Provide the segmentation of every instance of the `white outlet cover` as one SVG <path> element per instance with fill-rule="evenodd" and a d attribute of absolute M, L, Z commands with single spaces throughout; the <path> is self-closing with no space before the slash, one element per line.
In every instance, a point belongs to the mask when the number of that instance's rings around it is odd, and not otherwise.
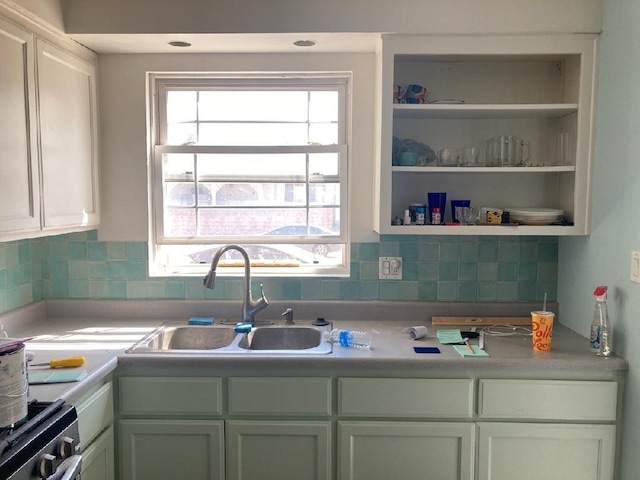
<path fill-rule="evenodd" d="M 631 251 L 631 280 L 636 283 L 640 283 L 640 252 L 636 251 Z"/>
<path fill-rule="evenodd" d="M 379 257 L 379 279 L 387 279 L 402 280 L 402 257 Z"/>

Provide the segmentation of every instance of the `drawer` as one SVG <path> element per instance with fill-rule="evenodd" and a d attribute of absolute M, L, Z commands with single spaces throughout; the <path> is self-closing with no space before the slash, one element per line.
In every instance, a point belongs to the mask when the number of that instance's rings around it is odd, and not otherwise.
<path fill-rule="evenodd" d="M 113 405 L 112 382 L 102 385 L 78 401 L 75 406 L 77 410 L 80 441 L 83 448 L 87 446 L 104 430 L 114 422 Z"/>
<path fill-rule="evenodd" d="M 384 379 L 362 378 L 341 378 L 339 382 L 339 415 L 344 416 L 367 417 L 444 417 L 467 418 L 471 417 L 473 413 L 473 381 L 469 379 Z"/>
<path fill-rule="evenodd" d="M 221 391 L 222 393 L 221 379 L 216 377 L 121 377 L 119 381 L 119 408 L 121 416 L 145 416 L 149 415 L 166 416 L 194 417 L 210 415 L 221 416 L 222 410 Z"/>
<path fill-rule="evenodd" d="M 287 377 L 275 377 L 271 378 L 253 377 L 231 377 L 229 381 L 229 413 L 233 415 L 244 415 L 248 414 L 263 415 L 305 415 L 329 416 L 331 412 L 331 378 Z"/>
<path fill-rule="evenodd" d="M 616 415 L 618 386 L 617 382 L 595 381 L 528 380 L 487 379 L 479 381 L 479 416 L 489 418 L 504 418 L 591 421 L 615 421 Z"/>

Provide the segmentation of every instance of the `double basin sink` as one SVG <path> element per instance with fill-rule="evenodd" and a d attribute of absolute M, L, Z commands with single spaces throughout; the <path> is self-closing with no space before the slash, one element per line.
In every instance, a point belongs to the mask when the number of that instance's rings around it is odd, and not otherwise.
<path fill-rule="evenodd" d="M 160 326 L 126 351 L 133 354 L 148 353 L 216 354 L 254 355 L 258 354 L 275 355 L 319 355 L 332 353 L 332 344 L 326 338 L 331 330 L 331 325 L 293 324 L 275 324 L 254 326 L 248 333 L 236 332 L 234 325 L 217 324 L 213 325 L 189 325 L 184 322 L 169 322 Z"/>

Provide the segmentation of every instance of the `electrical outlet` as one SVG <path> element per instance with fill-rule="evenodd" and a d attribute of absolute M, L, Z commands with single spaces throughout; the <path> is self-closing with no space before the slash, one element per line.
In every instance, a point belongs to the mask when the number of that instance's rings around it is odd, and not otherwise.
<path fill-rule="evenodd" d="M 640 252 L 636 251 L 631 251 L 631 280 L 636 283 L 640 283 Z"/>
<path fill-rule="evenodd" d="M 379 279 L 393 279 L 402 280 L 402 257 L 379 257 Z"/>

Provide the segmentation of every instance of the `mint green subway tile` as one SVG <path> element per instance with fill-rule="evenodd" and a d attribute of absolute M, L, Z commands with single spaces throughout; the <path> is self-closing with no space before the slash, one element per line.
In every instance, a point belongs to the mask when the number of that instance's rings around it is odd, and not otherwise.
<path fill-rule="evenodd" d="M 510 302 L 518 300 L 518 289 L 517 282 L 500 281 L 497 282 L 496 299 L 497 301 L 501 301 Z"/>
<path fill-rule="evenodd" d="M 51 261 L 49 263 L 50 269 L 49 276 L 51 280 L 65 279 L 69 279 L 69 270 L 67 261 Z"/>
<path fill-rule="evenodd" d="M 538 262 L 557 262 L 558 258 L 558 243 L 540 243 L 538 246 Z"/>
<path fill-rule="evenodd" d="M 6 288 L 9 289 L 17 288 L 20 284 L 20 272 L 19 267 L 15 266 L 15 267 L 8 268 L 5 270 L 6 274 Z"/>
<path fill-rule="evenodd" d="M 19 277 L 19 284 L 22 285 L 26 284 L 31 283 L 31 268 L 30 264 L 23 264 L 25 265 L 21 265 L 18 267 Z"/>
<path fill-rule="evenodd" d="M 440 256 L 439 258 L 440 262 L 455 262 L 459 260 L 459 242 L 453 242 L 449 243 L 440 243 Z"/>
<path fill-rule="evenodd" d="M 418 284 L 418 291 L 417 293 L 418 297 L 417 299 L 421 301 L 437 301 L 438 295 L 438 285 L 437 281 L 419 281 Z"/>
<path fill-rule="evenodd" d="M 200 282 L 200 288 L 202 291 L 203 298 L 209 300 L 209 299 L 220 300 L 229 299 L 233 300 L 237 298 L 235 297 L 229 298 L 226 293 L 227 293 L 228 286 L 226 282 L 220 282 L 217 282 L 214 289 L 210 289 L 206 288 Z"/>
<path fill-rule="evenodd" d="M 557 301 L 557 281 L 540 281 L 537 285 L 537 296 L 536 300 L 543 301 L 545 294 L 547 294 L 547 301 Z"/>
<path fill-rule="evenodd" d="M 107 242 L 107 260 L 112 261 L 126 261 L 126 242 Z"/>
<path fill-rule="evenodd" d="M 435 262 L 439 261 L 440 257 L 440 243 L 429 242 L 427 243 L 419 243 L 418 260 L 421 262 Z"/>
<path fill-rule="evenodd" d="M 239 278 L 224 278 L 224 294 L 224 298 L 229 299 L 242 299 L 244 296 L 244 283 L 243 279 Z M 218 281 L 223 279 L 216 280 L 216 289 L 218 286 Z M 253 285 L 252 290 L 253 292 Z"/>
<path fill-rule="evenodd" d="M 497 243 L 500 237 L 499 237 L 495 235 L 481 235 L 483 236 L 478 236 L 478 241 L 481 243 Z"/>
<path fill-rule="evenodd" d="M 502 263 L 502 262 L 498 264 L 498 281 L 516 281 L 518 278 L 518 264 L 514 262 L 515 263 Z"/>
<path fill-rule="evenodd" d="M 396 242 L 384 242 L 379 244 L 379 256 L 400 256 L 400 243 Z"/>
<path fill-rule="evenodd" d="M 89 277 L 89 262 L 82 260 L 70 260 L 68 265 L 69 271 L 69 278 L 75 280 L 82 280 L 86 281 Z"/>
<path fill-rule="evenodd" d="M 398 300 L 398 296 L 399 282 L 395 281 L 388 281 L 384 280 L 379 282 L 379 300 Z"/>
<path fill-rule="evenodd" d="M 538 243 L 539 239 L 539 237 L 537 236 L 528 235 L 526 236 L 521 236 L 520 235 L 519 240 L 521 244 L 526 243 Z"/>
<path fill-rule="evenodd" d="M 14 288 L 6 291 L 7 299 L 7 306 L 8 310 L 13 310 L 23 306 L 21 302 L 20 296 L 20 292 L 19 288 Z"/>
<path fill-rule="evenodd" d="M 49 296 L 52 298 L 69 298 L 69 281 L 66 277 L 65 279 L 51 279 L 49 285 Z"/>
<path fill-rule="evenodd" d="M 87 232 L 83 231 L 84 232 L 77 232 L 66 234 L 64 236 L 66 241 L 71 242 L 79 241 L 84 242 L 88 241 L 87 240 Z"/>
<path fill-rule="evenodd" d="M 550 236 L 541 236 L 539 237 L 538 238 L 538 242 L 541 243 L 549 243 L 558 244 L 558 238 L 560 237 Z"/>
<path fill-rule="evenodd" d="M 42 262 L 37 262 L 32 264 L 31 263 L 30 269 L 31 267 L 31 275 L 32 281 L 38 279 L 43 279 Z"/>
<path fill-rule="evenodd" d="M 108 279 L 108 261 L 88 261 L 88 278 L 93 280 L 94 279 Z"/>
<path fill-rule="evenodd" d="M 498 264 L 494 262 L 482 262 L 478 264 L 478 277 L 477 277 L 479 281 L 490 281 L 494 282 L 498 280 Z"/>
<path fill-rule="evenodd" d="M 518 264 L 518 281 L 537 281 L 537 263 L 524 263 L 522 262 Z"/>
<path fill-rule="evenodd" d="M 321 279 L 321 299 L 326 300 L 340 300 L 340 281 L 333 279 Z"/>
<path fill-rule="evenodd" d="M 134 280 L 126 282 L 126 299 L 143 299 L 148 298 L 146 288 L 146 281 L 141 281 Z M 109 293 L 107 289 L 107 294 Z"/>
<path fill-rule="evenodd" d="M 378 243 L 361 243 L 360 246 L 360 261 L 378 261 L 379 254 Z"/>
<path fill-rule="evenodd" d="M 0 313 L 4 313 L 8 311 L 7 300 L 7 292 L 5 291 L 0 291 Z"/>
<path fill-rule="evenodd" d="M 478 263 L 459 263 L 458 281 L 476 281 L 478 277 Z"/>
<path fill-rule="evenodd" d="M 68 247 L 66 239 L 62 237 L 49 237 L 48 246 L 48 261 L 64 261 L 68 259 Z"/>
<path fill-rule="evenodd" d="M 24 306 L 29 304 L 33 302 L 33 293 L 31 284 L 27 285 L 23 285 L 19 288 L 19 292 L 20 306 Z"/>
<path fill-rule="evenodd" d="M 402 281 L 418 281 L 418 264 L 413 262 L 408 263 L 405 261 L 402 266 Z"/>
<path fill-rule="evenodd" d="M 558 264 L 556 263 L 542 262 L 537 264 L 537 271 L 538 277 L 536 278 L 540 281 L 557 281 L 558 273 Z"/>
<path fill-rule="evenodd" d="M 31 246 L 29 240 L 23 241 L 18 242 L 18 264 L 21 265 L 26 264 L 31 262 Z"/>
<path fill-rule="evenodd" d="M 459 258 L 461 262 L 477 262 L 479 257 L 479 242 L 460 242 L 459 247 Z"/>
<path fill-rule="evenodd" d="M 204 288 L 202 280 L 200 277 L 190 277 L 185 280 L 186 288 L 186 299 L 193 300 L 204 299 L 205 294 L 205 290 L 209 290 Z M 214 290 L 217 290 L 218 292 L 222 292 L 222 298 L 224 298 L 224 286 L 222 282 L 217 282 Z"/>
<path fill-rule="evenodd" d="M 518 260 L 519 244 L 515 242 L 499 242 L 499 247 L 498 260 L 501 262 L 517 262 Z"/>
<path fill-rule="evenodd" d="M 457 297 L 458 301 L 466 301 L 468 302 L 473 301 L 477 301 L 478 298 L 477 293 L 477 282 L 473 281 L 460 281 L 458 284 L 458 293 Z"/>
<path fill-rule="evenodd" d="M 162 299 L 166 298 L 166 284 L 164 279 L 157 279 L 153 280 L 147 280 L 147 298 L 152 299 Z"/>
<path fill-rule="evenodd" d="M 521 242 L 519 248 L 519 256 L 518 260 L 521 262 L 536 262 L 538 258 L 538 244 L 533 242 Z"/>
<path fill-rule="evenodd" d="M 301 282 L 301 299 L 306 300 L 316 300 L 321 298 L 321 280 L 317 278 L 303 278 Z"/>
<path fill-rule="evenodd" d="M 359 282 L 348 280 L 340 281 L 340 300 L 359 300 L 360 297 Z"/>
<path fill-rule="evenodd" d="M 264 284 L 263 285 L 264 291 L 268 299 L 274 300 L 278 300 L 283 298 L 282 294 L 283 290 L 283 282 L 284 278 L 276 277 L 266 277 L 261 279 L 257 279 L 253 281 L 251 286 L 253 298 L 255 299 L 260 298 L 260 283 Z"/>
<path fill-rule="evenodd" d="M 18 242 L 11 242 L 6 244 L 5 251 L 5 260 L 6 266 L 4 267 L 8 269 L 11 268 L 16 268 L 19 264 L 19 259 Z"/>
<path fill-rule="evenodd" d="M 537 283 L 534 281 L 518 281 L 518 301 L 535 301 L 537 298 Z"/>
<path fill-rule="evenodd" d="M 349 279 L 353 281 L 358 281 L 360 278 L 360 263 L 358 262 L 353 262 L 353 260 L 350 264 L 349 273 Z"/>
<path fill-rule="evenodd" d="M 298 300 L 302 298 L 302 285 L 300 279 L 293 279 L 285 278 L 282 282 L 282 298 L 285 300 Z"/>
<path fill-rule="evenodd" d="M 419 235 L 380 235 L 380 242 L 399 242 L 397 243 L 406 242 L 417 242 L 423 236 Z"/>
<path fill-rule="evenodd" d="M 6 253 L 7 249 L 6 245 L 8 244 L 0 242 L 0 270 L 2 270 L 6 268 L 6 258 L 7 254 Z"/>
<path fill-rule="evenodd" d="M 167 296 L 168 299 L 186 299 L 186 283 L 184 279 L 176 278 L 167 278 L 166 282 Z"/>
<path fill-rule="evenodd" d="M 479 262 L 498 262 L 498 242 L 483 242 L 479 242 L 478 259 Z"/>
<path fill-rule="evenodd" d="M 439 276 L 439 270 L 438 263 L 419 263 L 417 268 L 417 272 L 418 280 L 422 282 L 425 281 L 437 281 Z"/>
<path fill-rule="evenodd" d="M 457 300 L 457 290 L 458 282 L 448 281 L 438 281 L 438 301 L 453 301 Z"/>
<path fill-rule="evenodd" d="M 89 298 L 89 283 L 85 280 L 69 279 L 69 298 Z"/>
<path fill-rule="evenodd" d="M 398 287 L 398 300 L 409 301 L 417 300 L 418 296 L 418 281 L 406 281 L 402 280 Z"/>
<path fill-rule="evenodd" d="M 360 300 L 378 300 L 378 281 L 360 281 Z"/>
<path fill-rule="evenodd" d="M 86 240 L 89 241 L 96 241 L 98 238 L 98 231 L 96 230 L 92 230 L 85 232 L 86 234 Z"/>
<path fill-rule="evenodd" d="M 477 301 L 497 301 L 497 283 L 493 281 L 479 281 L 477 284 Z"/>
<path fill-rule="evenodd" d="M 67 247 L 68 253 L 68 260 L 84 260 L 88 259 L 88 246 L 87 242 L 69 242 Z"/>
<path fill-rule="evenodd" d="M 126 278 L 129 280 L 145 280 L 147 277 L 147 265 L 145 262 L 129 261 L 126 264 Z M 118 262 L 108 262 L 109 264 L 114 263 L 120 263 Z"/>
<path fill-rule="evenodd" d="M 452 262 L 440 262 L 439 266 L 438 279 L 441 281 L 458 281 L 458 263 Z"/>
<path fill-rule="evenodd" d="M 110 299 L 127 299 L 127 288 L 128 282 L 121 280 L 110 280 L 108 283 L 108 291 Z"/>
<path fill-rule="evenodd" d="M 1 271 L 0 269 L 0 291 L 5 290 L 6 290 L 7 286 L 7 277 L 6 270 L 2 269 Z"/>
<path fill-rule="evenodd" d="M 43 261 L 41 264 L 42 272 L 42 278 L 45 279 L 50 279 L 51 267 L 51 263 L 47 261 Z"/>
<path fill-rule="evenodd" d="M 127 263 L 123 261 L 108 261 L 107 264 L 108 271 L 108 275 L 109 279 L 114 280 L 127 280 Z"/>
<path fill-rule="evenodd" d="M 39 301 L 44 299 L 43 288 L 43 281 L 41 280 L 36 280 L 32 282 L 32 289 L 33 301 Z"/>
<path fill-rule="evenodd" d="M 408 243 L 399 243 L 399 254 L 402 258 L 404 262 L 414 262 L 418 261 L 419 257 L 419 244 L 416 242 L 412 242 Z"/>
<path fill-rule="evenodd" d="M 350 255 L 350 260 L 353 262 L 359 262 L 360 258 L 360 252 L 359 243 L 352 243 L 351 242 L 349 251 Z"/>
<path fill-rule="evenodd" d="M 126 261 L 147 261 L 146 248 L 146 243 L 142 242 L 126 242 L 125 247 Z"/>
<path fill-rule="evenodd" d="M 88 256 L 89 260 L 100 261 L 107 260 L 107 242 L 89 242 L 88 245 Z"/>
<path fill-rule="evenodd" d="M 367 281 L 378 280 L 379 268 L 378 260 L 374 262 L 360 262 L 359 269 L 359 277 L 361 281 Z"/>
<path fill-rule="evenodd" d="M 103 299 L 109 298 L 108 281 L 104 280 L 96 280 L 89 282 L 89 292 L 90 298 Z"/>

